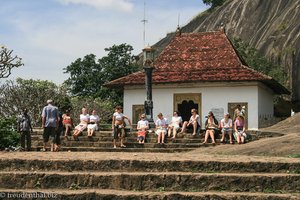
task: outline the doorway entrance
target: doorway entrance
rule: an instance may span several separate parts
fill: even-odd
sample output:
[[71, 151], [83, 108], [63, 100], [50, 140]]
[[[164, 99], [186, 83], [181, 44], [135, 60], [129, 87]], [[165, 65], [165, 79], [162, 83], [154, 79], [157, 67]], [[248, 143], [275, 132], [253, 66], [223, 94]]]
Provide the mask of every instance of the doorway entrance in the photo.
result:
[[191, 109], [196, 109], [198, 110], [198, 114], [201, 116], [201, 94], [199, 93], [187, 93], [185, 94], [174, 94], [174, 104], [173, 108], [174, 112], [176, 110], [180, 113], [183, 120], [184, 121], [189, 121], [189, 120], [191, 116]]

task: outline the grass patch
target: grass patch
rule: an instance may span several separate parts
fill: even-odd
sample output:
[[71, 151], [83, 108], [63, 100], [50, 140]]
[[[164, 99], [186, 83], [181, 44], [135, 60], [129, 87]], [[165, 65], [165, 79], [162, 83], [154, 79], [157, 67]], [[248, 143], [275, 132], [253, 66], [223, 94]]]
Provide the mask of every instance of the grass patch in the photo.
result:
[[300, 154], [292, 154], [287, 156], [290, 158], [300, 158]]

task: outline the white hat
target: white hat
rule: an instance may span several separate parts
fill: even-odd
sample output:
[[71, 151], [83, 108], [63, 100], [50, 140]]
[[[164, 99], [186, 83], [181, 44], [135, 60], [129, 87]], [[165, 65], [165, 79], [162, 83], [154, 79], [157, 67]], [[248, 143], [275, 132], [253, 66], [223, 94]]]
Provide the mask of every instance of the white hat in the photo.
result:
[[50, 98], [48, 101], [47, 99], [47, 104], [51, 104], [53, 102]]

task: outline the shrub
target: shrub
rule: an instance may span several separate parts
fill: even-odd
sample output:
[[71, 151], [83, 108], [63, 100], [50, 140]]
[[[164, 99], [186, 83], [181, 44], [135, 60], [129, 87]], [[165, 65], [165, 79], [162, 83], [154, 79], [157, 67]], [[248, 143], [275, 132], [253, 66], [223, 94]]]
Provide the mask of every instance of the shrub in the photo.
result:
[[16, 146], [19, 144], [20, 138], [20, 134], [18, 133], [17, 132], [15, 127], [16, 123], [16, 119], [15, 117], [11, 117], [9, 118], [0, 118], [0, 149], [3, 149], [10, 146]]

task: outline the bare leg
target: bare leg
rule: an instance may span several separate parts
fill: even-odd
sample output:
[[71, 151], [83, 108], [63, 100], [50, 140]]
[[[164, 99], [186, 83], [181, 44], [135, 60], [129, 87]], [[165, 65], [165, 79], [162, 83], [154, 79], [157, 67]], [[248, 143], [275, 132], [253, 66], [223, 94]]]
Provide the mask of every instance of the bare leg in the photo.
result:
[[215, 144], [214, 132], [215, 131], [211, 130], [210, 129], [209, 134], [212, 140], [212, 144]]
[[173, 126], [169, 126], [168, 129], [168, 137], [171, 137], [171, 131], [172, 133]]
[[225, 131], [222, 131], [222, 134], [221, 143], [224, 142], [225, 136]]
[[161, 133], [162, 135], [161, 131], [158, 135], [157, 143], [159, 144], [160, 143]]
[[116, 139], [115, 140], [114, 138], [113, 143], [115, 149], [117, 147], [116, 143]]
[[161, 138], [162, 141], [160, 142], [164, 144], [164, 141], [166, 132], [164, 130], [161, 134], [162, 140]]
[[125, 131], [123, 127], [121, 130], [121, 142], [120, 140], [121, 144], [121, 147], [127, 147], [124, 145]]
[[240, 144], [241, 143], [240, 139], [241, 141], [241, 137], [239, 133], [237, 133], [237, 137], [236, 140], [237, 138], [237, 143]]
[[47, 144], [47, 142], [44, 142], [43, 145], [43, 150], [46, 150]]
[[206, 130], [205, 137], [203, 144], [207, 143], [207, 141], [209, 134], [209, 130]]
[[197, 122], [194, 122], [193, 125], [193, 135], [196, 135], [197, 129]]
[[245, 137], [243, 136], [241, 136], [241, 143], [243, 144], [245, 140]]
[[229, 134], [230, 144], [233, 144], [232, 135], [232, 131], [229, 131], [228, 134]]
[[175, 139], [177, 132], [176, 128], [174, 126], [173, 128], [173, 139]]
[[183, 124], [182, 129], [180, 133], [181, 133], [185, 132], [188, 122], [186, 120]]

